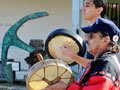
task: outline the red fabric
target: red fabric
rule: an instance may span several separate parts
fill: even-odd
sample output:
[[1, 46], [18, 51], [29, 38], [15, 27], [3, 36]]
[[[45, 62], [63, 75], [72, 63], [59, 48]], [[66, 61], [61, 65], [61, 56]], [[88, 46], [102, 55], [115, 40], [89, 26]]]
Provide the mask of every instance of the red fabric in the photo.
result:
[[71, 85], [70, 86], [67, 90], [120, 90], [120, 89], [116, 88], [117, 87], [113, 84], [111, 79], [105, 76], [94, 76], [90, 78], [88, 82], [88, 86], [86, 86], [82, 87], [77, 84], [79, 83], [75, 83]]
[[69, 85], [71, 86], [66, 90], [82, 90], [82, 87], [78, 85], [73, 83], [74, 84]]
[[90, 63], [89, 61], [85, 68], [87, 68]]
[[90, 70], [91, 66], [89, 64], [91, 63], [88, 63], [87, 67], [86, 65], [87, 70], [84, 74], [80, 80], [79, 84], [80, 82], [81, 84], [81, 82], [85, 76]]
[[120, 71], [119, 73], [119, 90], [120, 90]]

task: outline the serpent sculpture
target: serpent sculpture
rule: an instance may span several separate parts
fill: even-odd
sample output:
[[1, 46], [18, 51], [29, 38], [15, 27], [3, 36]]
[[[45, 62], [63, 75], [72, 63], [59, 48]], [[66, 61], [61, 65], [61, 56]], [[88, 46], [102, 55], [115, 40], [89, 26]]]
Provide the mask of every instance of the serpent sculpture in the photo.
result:
[[23, 49], [29, 52], [30, 52], [30, 53], [35, 51], [35, 48], [31, 47], [33, 46], [28, 45], [18, 38], [20, 37], [17, 36], [17, 32], [21, 25], [22, 26], [26, 21], [30, 20], [35, 19], [42, 17], [50, 15], [46, 12], [36, 12], [38, 13], [33, 13], [28, 15], [24, 17], [18, 21], [9, 29], [8, 30], [5, 35], [3, 39], [2, 48], [1, 58], [2, 62], [3, 69], [5, 78], [9, 83], [13, 83], [14, 80], [13, 75], [12, 68], [11, 64], [6, 65], [8, 64], [6, 64], [7, 60], [7, 56], [8, 50], [10, 47], [11, 46], [15, 46], [19, 48]]

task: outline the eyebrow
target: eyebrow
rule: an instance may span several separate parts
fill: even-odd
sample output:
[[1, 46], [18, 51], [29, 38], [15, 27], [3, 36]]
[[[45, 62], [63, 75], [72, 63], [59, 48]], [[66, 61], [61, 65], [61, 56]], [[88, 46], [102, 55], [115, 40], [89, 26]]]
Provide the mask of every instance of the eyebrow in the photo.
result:
[[91, 4], [89, 2], [85, 2], [87, 3], [83, 3], [86, 4]]
[[91, 3], [89, 2], [85, 2], [84, 5], [91, 5]]

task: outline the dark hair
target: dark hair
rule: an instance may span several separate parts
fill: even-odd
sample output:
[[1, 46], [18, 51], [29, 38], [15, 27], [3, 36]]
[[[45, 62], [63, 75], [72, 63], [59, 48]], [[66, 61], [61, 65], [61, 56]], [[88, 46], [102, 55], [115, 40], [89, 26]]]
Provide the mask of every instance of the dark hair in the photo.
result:
[[108, 49], [109, 50], [112, 52], [117, 54], [118, 52], [119, 54], [119, 47], [116, 42], [110, 41]]
[[24, 59], [27, 63], [28, 64], [31, 66], [38, 62], [39, 61], [37, 55], [39, 52], [43, 57], [47, 54], [46, 53], [43, 49], [36, 49], [35, 51], [30, 53], [29, 56]]
[[101, 17], [105, 17], [107, 9], [107, 4], [108, 6], [107, 0], [93, 0], [93, 2], [96, 8], [103, 7], [103, 10], [101, 14]]

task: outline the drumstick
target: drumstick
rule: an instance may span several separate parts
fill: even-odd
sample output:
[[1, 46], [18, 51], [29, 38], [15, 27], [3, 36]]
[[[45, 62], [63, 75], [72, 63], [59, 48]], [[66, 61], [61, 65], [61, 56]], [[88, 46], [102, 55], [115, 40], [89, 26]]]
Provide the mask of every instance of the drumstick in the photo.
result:
[[43, 56], [39, 53], [38, 52], [37, 57], [41, 62], [43, 60]]

